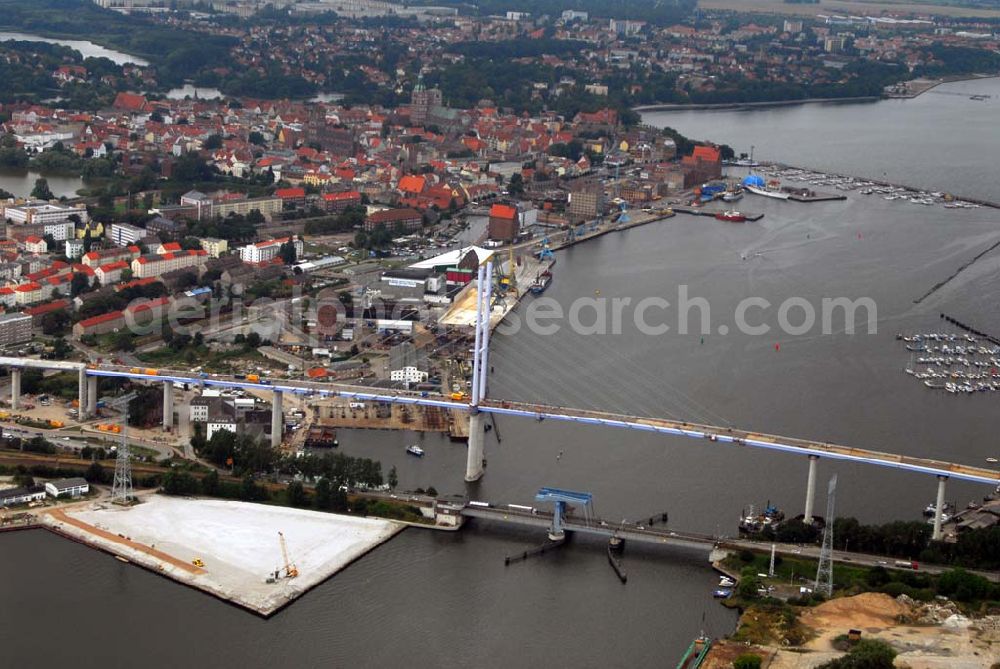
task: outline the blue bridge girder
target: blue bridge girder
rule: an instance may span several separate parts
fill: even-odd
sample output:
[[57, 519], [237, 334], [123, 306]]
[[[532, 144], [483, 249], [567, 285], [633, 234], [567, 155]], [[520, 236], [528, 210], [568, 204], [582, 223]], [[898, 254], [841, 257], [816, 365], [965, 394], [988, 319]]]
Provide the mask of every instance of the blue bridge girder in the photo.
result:
[[[597, 426], [626, 429], [699, 439], [712, 444], [728, 444], [859, 463], [996, 486], [1000, 483], [1000, 474], [997, 470], [919, 457], [900, 455], [798, 438], [778, 436], [737, 429], [657, 418], [624, 415], [606, 412], [502, 400], [485, 399], [477, 407], [480, 412], [537, 419], [543, 418]], [[279, 381], [271, 383], [254, 382], [229, 376], [194, 374], [188, 371], [158, 370], [155, 375], [117, 365], [89, 365], [84, 369], [87, 376], [127, 378], [134, 381], [186, 383], [192, 385], [217, 386], [306, 395], [321, 398], [338, 397], [379, 402], [438, 407], [444, 409], [467, 411], [471, 409], [469, 404], [451, 400], [443, 395], [369, 388], [325, 381]], [[0, 358], [0, 367], [23, 367], [25, 361], [18, 358]], [[45, 366], [46, 361], [37, 361], [38, 366]]]

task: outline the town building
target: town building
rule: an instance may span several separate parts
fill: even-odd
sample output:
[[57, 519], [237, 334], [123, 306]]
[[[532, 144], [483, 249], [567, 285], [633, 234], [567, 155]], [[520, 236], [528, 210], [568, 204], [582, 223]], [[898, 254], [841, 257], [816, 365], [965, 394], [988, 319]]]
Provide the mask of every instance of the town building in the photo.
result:
[[82, 240], [74, 239], [68, 239], [65, 243], [65, 248], [64, 252], [67, 258], [74, 260], [82, 257], [84, 250], [84, 243]]
[[514, 241], [519, 233], [519, 212], [515, 206], [497, 203], [492, 205], [489, 215], [488, 234], [489, 239], [509, 243]]
[[379, 225], [383, 225], [390, 233], [394, 233], [397, 227], [400, 226], [407, 231], [419, 230], [423, 224], [423, 215], [418, 211], [411, 208], [391, 209], [375, 212], [368, 216], [364, 225], [366, 231], [375, 230]]
[[89, 493], [89, 484], [84, 478], [78, 477], [62, 479], [46, 482], [44, 488], [46, 493], [52, 497], [56, 498], [63, 497], [77, 497]]
[[34, 202], [21, 205], [9, 204], [5, 205], [0, 202], [0, 217], [8, 220], [15, 224], [22, 225], [57, 223], [66, 221], [73, 215], [79, 217], [81, 223], [86, 224], [90, 219], [85, 205], [68, 206], [52, 204], [44, 202]]
[[224, 239], [208, 238], [200, 238], [199, 242], [203, 250], [205, 250], [208, 256], [212, 258], [218, 258], [228, 251], [228, 241]]
[[322, 199], [323, 204], [326, 210], [330, 212], [338, 212], [351, 207], [360, 207], [362, 203], [361, 193], [357, 191], [342, 191], [344, 192], [328, 193], [323, 194]]
[[20, 344], [31, 340], [32, 334], [32, 329], [33, 323], [32, 316], [20, 313], [12, 313], [0, 315], [0, 347], [6, 347]]
[[404, 383], [408, 387], [420, 383], [426, 382], [429, 376], [426, 352], [418, 349], [410, 342], [404, 342], [391, 347], [389, 353], [389, 369], [391, 381]]
[[46, 496], [46, 491], [44, 487], [40, 485], [35, 486], [11, 488], [0, 491], [0, 507], [6, 507], [20, 505], [44, 500]]
[[165, 234], [172, 237], [178, 237], [182, 235], [186, 227], [183, 223], [171, 220], [162, 216], [157, 216], [146, 223], [146, 231], [150, 234], [158, 235]]
[[97, 250], [88, 252], [82, 256], [82, 264], [96, 269], [99, 266], [120, 260], [124, 260], [130, 263], [140, 256], [140, 249], [135, 246], [128, 246], [130, 247]]
[[24, 247], [26, 252], [29, 253], [38, 254], [47, 253], [48, 249], [47, 242], [43, 239], [36, 236], [29, 236], [24, 241]]
[[133, 276], [140, 279], [155, 276], [160, 276], [168, 272], [197, 266], [207, 255], [206, 251], [202, 249], [167, 253], [162, 255], [154, 254], [144, 255], [133, 260], [131, 264]]
[[600, 182], [592, 181], [581, 183], [575, 183], [568, 197], [568, 205], [567, 212], [571, 219], [578, 220], [587, 220], [596, 218], [604, 213], [604, 187]]
[[117, 246], [127, 246], [134, 245], [148, 234], [147, 230], [125, 223], [115, 223], [108, 226], [107, 237], [111, 242]]
[[304, 245], [301, 239], [296, 237], [283, 237], [285, 238], [274, 239], [250, 244], [239, 249], [241, 258], [245, 263], [256, 264], [269, 263], [279, 256], [281, 246], [290, 241], [293, 243], [296, 253], [296, 258], [301, 257], [304, 249]]
[[117, 332], [125, 326], [125, 320], [123, 312], [119, 311], [112, 311], [79, 321], [73, 327], [73, 334], [78, 338], [89, 335], [98, 335], [113, 332]]
[[102, 286], [108, 286], [122, 281], [122, 273], [130, 268], [130, 264], [123, 260], [113, 262], [103, 265], [94, 270], [95, 277], [99, 280]]
[[70, 303], [68, 299], [59, 299], [23, 309], [23, 314], [31, 317], [31, 324], [33, 328], [41, 327], [42, 322], [46, 315], [57, 311], [69, 309]]

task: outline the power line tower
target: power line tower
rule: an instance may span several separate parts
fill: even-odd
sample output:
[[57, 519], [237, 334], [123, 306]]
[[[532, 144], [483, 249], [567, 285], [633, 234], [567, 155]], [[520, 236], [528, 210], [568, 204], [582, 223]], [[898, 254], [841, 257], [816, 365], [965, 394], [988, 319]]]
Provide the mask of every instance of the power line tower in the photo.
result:
[[814, 591], [822, 593], [827, 597], [832, 596], [833, 586], [833, 575], [832, 552], [835, 497], [837, 478], [835, 473], [828, 485], [827, 505], [821, 552], [819, 559]]
[[118, 408], [122, 411], [121, 440], [117, 453], [112, 492], [112, 503], [127, 505], [133, 496], [133, 490], [129, 448], [127, 439], [128, 407], [131, 400], [137, 397], [137, 393], [131, 392], [113, 401], [110, 405], [113, 408]]

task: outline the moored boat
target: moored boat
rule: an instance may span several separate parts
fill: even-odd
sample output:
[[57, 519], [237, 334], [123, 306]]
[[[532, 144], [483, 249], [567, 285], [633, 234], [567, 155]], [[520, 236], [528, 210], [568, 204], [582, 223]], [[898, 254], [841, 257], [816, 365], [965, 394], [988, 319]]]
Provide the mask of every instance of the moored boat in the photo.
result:
[[783, 192], [779, 190], [775, 190], [770, 188], [753, 186], [753, 185], [744, 184], [745, 189], [754, 194], [777, 199], [785, 200], [789, 199], [789, 193]]
[[551, 283], [553, 275], [550, 271], [547, 270], [538, 275], [538, 276], [534, 282], [530, 285], [529, 289], [532, 294], [540, 294], [546, 290]]
[[689, 645], [677, 666], [677, 669], [696, 669], [700, 667], [708, 653], [712, 643], [712, 639], [703, 633]]
[[408, 453], [418, 457], [423, 457], [425, 451], [418, 445], [414, 444], [414, 445], [407, 446], [406, 451]]
[[715, 213], [715, 218], [722, 221], [733, 222], [744, 222], [747, 220], [745, 215], [738, 211], [734, 210], [728, 210], [726, 211]]

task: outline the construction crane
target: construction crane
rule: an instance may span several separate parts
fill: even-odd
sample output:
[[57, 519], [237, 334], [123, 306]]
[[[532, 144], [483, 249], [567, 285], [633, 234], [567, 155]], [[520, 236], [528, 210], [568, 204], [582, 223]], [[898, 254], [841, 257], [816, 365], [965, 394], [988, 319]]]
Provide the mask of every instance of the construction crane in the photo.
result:
[[294, 578], [298, 576], [298, 571], [295, 565], [290, 561], [285, 538], [282, 532], [278, 532], [281, 550], [284, 563], [284, 578]]
[[516, 268], [512, 242], [508, 250], [508, 272], [504, 273], [502, 267], [502, 263], [497, 263], [497, 272], [499, 276], [499, 286], [502, 292], [509, 292], [513, 291], [516, 295], [517, 286], [516, 277]]

